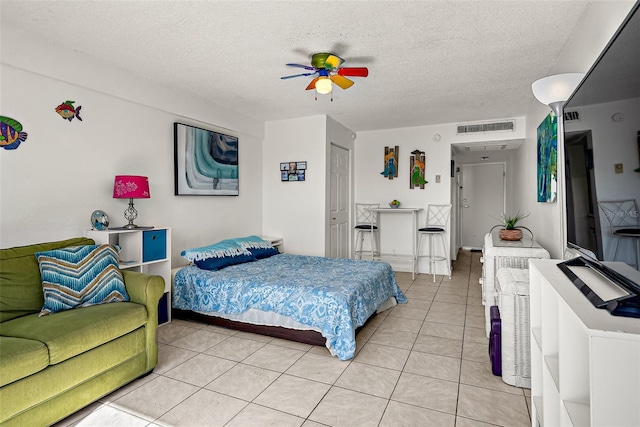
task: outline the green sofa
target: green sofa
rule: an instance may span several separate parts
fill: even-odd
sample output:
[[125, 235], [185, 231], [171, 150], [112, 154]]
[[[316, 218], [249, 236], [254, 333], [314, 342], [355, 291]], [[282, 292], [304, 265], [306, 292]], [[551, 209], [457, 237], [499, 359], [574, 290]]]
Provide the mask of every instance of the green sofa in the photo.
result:
[[66, 240], [0, 250], [0, 426], [39, 426], [52, 424], [137, 378], [151, 372], [157, 363], [158, 357], [156, 336], [158, 303], [165, 290], [162, 277], [122, 270], [130, 302], [109, 303], [73, 309], [46, 316], [38, 317], [44, 301], [38, 262], [33, 253], [71, 246], [94, 244], [93, 239], [75, 238]]

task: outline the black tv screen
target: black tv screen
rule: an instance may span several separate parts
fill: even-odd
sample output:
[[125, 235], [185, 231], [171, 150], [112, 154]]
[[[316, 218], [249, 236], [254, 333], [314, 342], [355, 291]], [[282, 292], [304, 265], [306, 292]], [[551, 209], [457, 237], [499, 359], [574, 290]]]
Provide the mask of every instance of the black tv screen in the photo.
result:
[[621, 228], [640, 229], [640, 218], [638, 214], [640, 199], [640, 3], [637, 2], [608, 45], [564, 106], [564, 124], [565, 196], [567, 243], [591, 250], [600, 261], [622, 261], [639, 270], [638, 238], [616, 236], [612, 232]]

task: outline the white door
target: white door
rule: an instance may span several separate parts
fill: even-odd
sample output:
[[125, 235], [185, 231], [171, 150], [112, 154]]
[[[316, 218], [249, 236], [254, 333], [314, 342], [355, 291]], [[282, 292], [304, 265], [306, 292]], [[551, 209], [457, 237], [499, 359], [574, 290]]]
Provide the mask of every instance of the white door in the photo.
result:
[[462, 246], [481, 249], [483, 245], [484, 235], [495, 225], [500, 222], [494, 218], [500, 218], [505, 210], [506, 199], [505, 176], [505, 163], [483, 163], [481, 164], [461, 164], [462, 180], [460, 195], [461, 234]]
[[345, 149], [332, 144], [330, 152], [330, 248], [329, 256], [336, 258], [349, 258], [349, 195], [348, 191], [349, 187], [349, 152]]

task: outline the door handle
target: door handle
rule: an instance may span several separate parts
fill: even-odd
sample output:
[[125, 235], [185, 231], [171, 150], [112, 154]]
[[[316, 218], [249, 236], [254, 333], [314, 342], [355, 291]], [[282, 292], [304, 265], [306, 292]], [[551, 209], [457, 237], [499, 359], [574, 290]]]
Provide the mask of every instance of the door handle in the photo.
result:
[[466, 204], [462, 206], [465, 208], [469, 208], [470, 206]]

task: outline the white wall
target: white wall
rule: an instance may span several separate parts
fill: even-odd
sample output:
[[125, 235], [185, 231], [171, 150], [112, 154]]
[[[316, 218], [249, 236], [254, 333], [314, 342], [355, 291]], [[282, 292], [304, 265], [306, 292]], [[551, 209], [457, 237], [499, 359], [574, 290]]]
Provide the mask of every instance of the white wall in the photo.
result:
[[[323, 256], [326, 242], [327, 146], [334, 128], [325, 116], [271, 122], [267, 124], [200, 99], [136, 77], [122, 69], [111, 67], [77, 52], [60, 48], [4, 23], [1, 30], [0, 113], [19, 120], [30, 137], [17, 151], [0, 150], [0, 246], [5, 247], [80, 235], [88, 225], [89, 213], [100, 208], [108, 212], [114, 224], [123, 224], [124, 201], [111, 198], [113, 175], [120, 173], [136, 173], [149, 175], [152, 199], [138, 201], [139, 223], [173, 227], [173, 254], [175, 266], [179, 250], [233, 236], [261, 232], [284, 237], [286, 251]], [[427, 203], [450, 203], [450, 143], [527, 138], [514, 159], [516, 209], [532, 213], [527, 225], [534, 230], [539, 241], [557, 258], [563, 253], [562, 203], [544, 204], [536, 202], [536, 129], [550, 109], [534, 101], [526, 118], [518, 118], [515, 134], [457, 136], [454, 124], [364, 132], [359, 133], [354, 147], [354, 201], [376, 201], [384, 204], [396, 197], [406, 206], [426, 207]], [[173, 195], [173, 140], [172, 125], [174, 121], [233, 132], [240, 137], [240, 197], [178, 197]], [[593, 3], [565, 49], [558, 63], [549, 67], [549, 74], [588, 70], [635, 2], [631, 1]], [[427, 189], [409, 190], [408, 156], [416, 148], [427, 153]], [[308, 180], [304, 183], [281, 183], [278, 168], [280, 161], [308, 160]], [[400, 177], [391, 181], [381, 177], [383, 147], [400, 145]], [[384, 245], [397, 253], [409, 251], [407, 224], [388, 224]], [[67, 98], [82, 106], [83, 122], [62, 120], [52, 109]], [[349, 130], [337, 130], [342, 140]], [[435, 184], [435, 174], [441, 175], [441, 184]]]
[[[334, 144], [350, 151], [352, 163], [354, 143], [352, 131], [328, 116], [321, 115], [309, 117], [266, 122], [263, 162], [263, 200], [264, 216], [263, 235], [283, 237], [286, 252], [305, 255], [328, 256], [330, 249], [330, 225], [329, 208], [330, 186], [330, 145]], [[280, 182], [279, 163], [292, 161], [307, 161], [306, 177], [304, 182]]]
[[[516, 132], [489, 133], [476, 135], [456, 135], [456, 124], [452, 123], [439, 125], [371, 131], [358, 133], [355, 146], [355, 181], [354, 202], [365, 203], [379, 203], [383, 207], [387, 207], [388, 202], [397, 198], [404, 207], [419, 207], [425, 209], [420, 213], [419, 224], [424, 224], [426, 220], [426, 209], [429, 204], [444, 204], [453, 203], [451, 187], [453, 181], [450, 177], [451, 144], [462, 143], [475, 143], [524, 138], [525, 127], [523, 118], [519, 117], [516, 121]], [[381, 239], [383, 252], [393, 254], [411, 254], [411, 233], [416, 232], [411, 227], [409, 214], [405, 217], [398, 215], [381, 218]], [[426, 189], [410, 188], [409, 164], [411, 152], [417, 149], [426, 153]], [[382, 176], [384, 151], [385, 146], [393, 147], [399, 145], [399, 162], [398, 177], [391, 180]], [[393, 268], [402, 271], [410, 271], [410, 263], [392, 260]], [[438, 274], [444, 274], [444, 263], [439, 263]], [[427, 267], [425, 263], [420, 265], [419, 272], [427, 272]], [[436, 184], [436, 175], [440, 175], [441, 182]]]
[[[192, 96], [136, 77], [123, 70], [100, 63], [90, 57], [43, 41], [3, 23], [0, 68], [1, 114], [20, 121], [29, 137], [16, 151], [0, 150], [0, 248], [79, 236], [90, 226], [89, 218], [92, 211], [98, 209], [106, 211], [115, 227], [124, 224], [123, 212], [127, 205], [126, 201], [112, 198], [114, 175], [119, 174], [141, 174], [149, 177], [151, 198], [136, 201], [135, 205], [139, 212], [138, 225], [172, 226], [172, 253], [174, 266], [184, 264], [178, 253], [185, 248], [212, 243], [223, 238], [260, 233], [262, 229], [262, 188], [258, 184], [262, 176], [262, 141], [263, 123]], [[173, 125], [175, 121], [234, 133], [239, 136], [240, 196], [174, 196]], [[73, 100], [82, 107], [80, 114], [83, 120], [64, 121], [53, 109], [65, 100]]]
[[[265, 235], [283, 237], [285, 250], [290, 253], [321, 256], [325, 255], [325, 229], [326, 167], [327, 157], [326, 150], [327, 118], [323, 115], [309, 117], [267, 122], [265, 126], [265, 135], [262, 166], [263, 172], [261, 190], [263, 194], [263, 204], [264, 218], [263, 231]], [[281, 182], [279, 168], [280, 162], [307, 161], [305, 182]]]
[[[526, 117], [527, 128], [525, 144], [520, 147], [516, 160], [516, 167], [519, 173], [513, 178], [517, 179], [516, 188], [520, 189], [515, 194], [517, 198], [516, 205], [521, 207], [523, 211], [531, 213], [528, 222], [536, 234], [536, 240], [549, 251], [552, 258], [562, 258], [566, 239], [566, 232], [563, 225], [564, 195], [561, 184], [558, 190], [558, 203], [538, 203], [536, 194], [537, 190], [537, 128], [551, 110], [535, 100]], [[557, 64], [550, 66], [548, 75], [569, 72], [581, 72], [586, 73], [598, 57], [618, 28], [634, 4], [634, 1], [608, 1], [592, 3], [570, 39], [567, 43]], [[562, 152], [559, 154], [558, 175], [562, 181], [564, 173]], [[558, 144], [562, 146], [560, 139]]]

